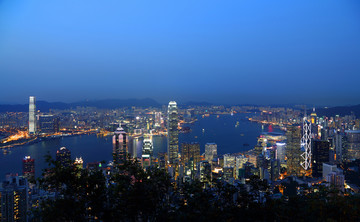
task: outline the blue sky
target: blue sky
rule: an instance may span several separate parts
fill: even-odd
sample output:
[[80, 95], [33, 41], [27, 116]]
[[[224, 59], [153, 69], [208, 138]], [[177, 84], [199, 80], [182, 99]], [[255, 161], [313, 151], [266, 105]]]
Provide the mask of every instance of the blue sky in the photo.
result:
[[35, 95], [39, 100], [71, 102], [86, 99], [127, 98], [152, 98], [164, 103], [173, 99], [180, 101], [204, 101], [229, 104], [239, 104], [243, 103], [266, 104], [302, 103], [320, 105], [360, 104], [360, 0], [303, 0], [299, 1], [279, 0], [274, 1], [262, 0], [186, 1], [130, 1], [108, 0], [103, 1], [87, 0], [56, 0], [48, 1], [38, 0], [26, 1], [0, 0], [0, 103], [26, 103], [29, 95]]

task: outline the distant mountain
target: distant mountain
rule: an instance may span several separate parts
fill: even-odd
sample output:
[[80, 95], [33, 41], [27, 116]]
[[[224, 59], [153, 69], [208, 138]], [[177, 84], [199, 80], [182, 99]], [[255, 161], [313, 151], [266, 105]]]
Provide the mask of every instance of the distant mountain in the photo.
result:
[[89, 107], [103, 108], [108, 109], [112, 109], [124, 107], [129, 107], [133, 106], [140, 107], [158, 107], [162, 106], [158, 102], [154, 100], [149, 98], [144, 98], [146, 99], [123, 99], [125, 100], [119, 99], [108, 99], [104, 100], [88, 101], [84, 101], [70, 104], [74, 107], [78, 106]]
[[[149, 98], [143, 99], [108, 99], [104, 100], [84, 101], [76, 102], [72, 103], [52, 102], [41, 101], [37, 101], [36, 104], [37, 109], [47, 113], [51, 109], [57, 109], [62, 110], [67, 109], [74, 108], [78, 106], [83, 107], [93, 107], [107, 109], [111, 109], [134, 106], [139, 107], [158, 107], [162, 106], [158, 102], [154, 100]], [[10, 105], [4, 104], [0, 104], [0, 112], [28, 112], [28, 104]]]
[[[341, 115], [339, 116], [351, 115], [351, 113], [355, 113], [354, 114], [358, 119], [360, 116], [360, 103], [359, 105], [347, 106], [342, 106], [323, 108], [316, 108], [315, 112], [317, 113], [317, 116], [329, 116]], [[311, 110], [308, 110], [308, 114], [310, 114], [312, 112], [312, 108]]]
[[202, 101], [202, 102], [189, 101], [189, 102], [184, 103], [180, 103], [180, 105], [185, 106], [209, 106], [214, 105], [214, 104], [207, 102]]

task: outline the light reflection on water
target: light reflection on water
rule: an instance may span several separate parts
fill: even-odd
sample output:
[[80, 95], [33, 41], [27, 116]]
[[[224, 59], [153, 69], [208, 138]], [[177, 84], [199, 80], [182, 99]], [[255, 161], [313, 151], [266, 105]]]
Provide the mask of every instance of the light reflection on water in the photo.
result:
[[[2, 180], [7, 172], [22, 174], [22, 157], [29, 155], [35, 159], [37, 176], [41, 176], [41, 169], [47, 166], [43, 156], [49, 153], [54, 157], [57, 149], [64, 146], [71, 150], [72, 154], [72, 158], [79, 157], [83, 157], [85, 167], [86, 163], [105, 160], [107, 162], [112, 159], [112, 142], [111, 137], [98, 137], [95, 135], [82, 135], [80, 136], [66, 137], [43, 141], [39, 143], [12, 148], [7, 154], [0, 153], [0, 179]], [[209, 142], [214, 142], [218, 144], [218, 154], [233, 153], [249, 150], [256, 144], [257, 138], [262, 130], [260, 124], [249, 122], [246, 118], [247, 114], [237, 114], [233, 116], [229, 115], [220, 115], [218, 119], [215, 115], [203, 118], [199, 115], [198, 121], [190, 126], [192, 132], [185, 134], [179, 134], [179, 149], [180, 151], [182, 142], [196, 142], [200, 143], [201, 153], [203, 153], [205, 148], [205, 144]], [[167, 138], [164, 136], [153, 136], [154, 155], [160, 152], [166, 152], [167, 148]], [[134, 147], [139, 158], [141, 156], [142, 142], [143, 138], [135, 139]]]

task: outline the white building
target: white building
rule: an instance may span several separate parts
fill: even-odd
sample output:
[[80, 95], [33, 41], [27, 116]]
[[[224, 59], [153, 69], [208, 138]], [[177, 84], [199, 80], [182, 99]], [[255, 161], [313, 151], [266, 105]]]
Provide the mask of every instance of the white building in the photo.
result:
[[36, 124], [36, 98], [34, 96], [30, 96], [29, 99], [29, 129], [28, 127], [29, 134], [35, 134], [37, 129]]

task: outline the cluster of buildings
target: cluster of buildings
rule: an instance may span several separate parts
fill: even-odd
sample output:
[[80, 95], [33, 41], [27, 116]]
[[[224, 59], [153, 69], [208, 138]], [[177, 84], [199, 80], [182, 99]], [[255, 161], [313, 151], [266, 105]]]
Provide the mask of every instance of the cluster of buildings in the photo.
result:
[[[91, 109], [90, 115], [88, 108], [79, 108], [78, 112], [70, 112], [61, 117], [66, 125], [76, 124], [79, 128], [84, 127], [98, 126], [100, 121], [104, 121], [103, 126], [106, 130], [114, 132], [112, 137], [113, 145], [114, 162], [104, 166], [98, 162], [86, 164], [88, 169], [102, 169], [106, 171], [111, 170], [112, 164], [120, 164], [128, 158], [138, 158], [140, 164], [145, 170], [151, 167], [158, 167], [167, 171], [173, 179], [174, 184], [189, 182], [197, 180], [203, 183], [204, 187], [211, 187], [214, 180], [220, 180], [232, 184], [240, 183], [245, 185], [251, 176], [256, 175], [262, 180], [266, 180], [271, 187], [281, 187], [291, 178], [299, 184], [299, 191], [305, 185], [309, 187], [320, 184], [335, 188], [343, 192], [347, 189], [352, 188], [351, 184], [346, 184], [346, 164], [360, 158], [360, 131], [359, 122], [354, 115], [342, 117], [317, 117], [315, 110], [308, 116], [302, 117], [298, 110], [279, 108], [261, 110], [260, 116], [253, 117], [251, 120], [280, 126], [287, 133], [265, 132], [258, 137], [257, 145], [249, 151], [241, 153], [218, 155], [218, 148], [216, 143], [206, 143], [205, 152], [201, 153], [200, 143], [192, 142], [179, 144], [179, 133], [182, 129], [180, 124], [193, 121], [196, 115], [219, 114], [249, 111], [255, 107], [233, 107], [229, 108], [213, 106], [207, 109], [202, 107], [185, 109], [180, 111], [175, 101], [171, 101], [165, 109], [142, 109], [133, 107], [116, 110], [99, 112]], [[28, 156], [23, 159], [23, 176], [8, 174], [0, 189], [0, 222], [4, 218], [14, 218], [14, 221], [26, 221], [27, 216], [26, 211], [31, 207], [36, 207], [43, 198], [54, 198], [55, 194], [42, 191], [32, 185], [31, 182], [35, 176], [35, 160]], [[58, 119], [53, 115], [40, 115], [36, 112], [35, 97], [30, 97], [29, 110], [29, 125], [28, 130], [30, 134], [45, 133], [51, 133], [58, 129]], [[154, 148], [152, 135], [167, 135], [167, 152], [154, 155]], [[56, 158], [64, 167], [71, 162], [71, 152], [63, 146], [57, 151]], [[143, 137], [141, 157], [133, 147], [133, 138]], [[74, 163], [80, 168], [84, 167], [82, 158], [76, 158]], [[359, 171], [358, 167], [351, 170]]]

